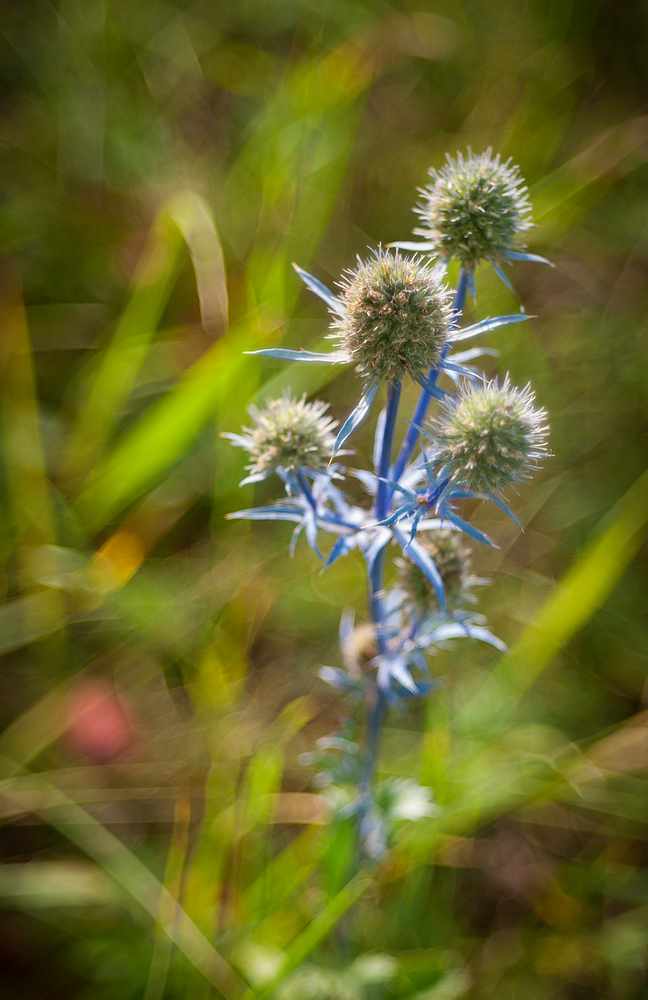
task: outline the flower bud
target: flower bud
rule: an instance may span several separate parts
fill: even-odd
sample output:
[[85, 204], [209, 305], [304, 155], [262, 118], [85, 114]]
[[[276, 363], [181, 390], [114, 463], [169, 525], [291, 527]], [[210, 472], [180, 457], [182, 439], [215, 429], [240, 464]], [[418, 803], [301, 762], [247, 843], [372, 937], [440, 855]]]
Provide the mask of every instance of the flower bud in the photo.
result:
[[[422, 532], [417, 535], [417, 540], [432, 558], [443, 581], [447, 607], [457, 607], [465, 601], [473, 600], [470, 590], [471, 585], [481, 582], [471, 575], [471, 554], [469, 548], [463, 544], [459, 532], [448, 530], [440, 530], [432, 532]], [[399, 573], [399, 586], [404, 591], [408, 605], [415, 612], [421, 613], [439, 609], [438, 599], [433, 586], [426, 574], [409, 558], [398, 559]]]
[[364, 622], [354, 627], [342, 646], [342, 654], [345, 666], [349, 674], [355, 678], [368, 672], [379, 653], [375, 625], [370, 622]]
[[454, 483], [475, 493], [499, 497], [508, 485], [529, 477], [530, 471], [538, 468], [538, 462], [548, 455], [546, 443], [549, 427], [544, 423], [547, 411], [533, 408], [535, 397], [529, 385], [522, 389], [511, 388], [508, 375], [501, 387], [494, 381], [475, 388], [471, 383], [464, 384], [458, 395], [445, 404], [445, 411], [434, 426], [436, 447], [435, 463], [440, 475], [449, 477]]
[[447, 155], [447, 165], [439, 171], [429, 169], [434, 182], [421, 190], [422, 200], [415, 208], [423, 223], [414, 231], [436, 245], [438, 255], [447, 260], [454, 257], [464, 266], [477, 266], [482, 260], [499, 262], [512, 250], [524, 248], [517, 241], [518, 236], [533, 226], [528, 217], [531, 210], [526, 188], [517, 166], [511, 165], [510, 160], [502, 163], [499, 155], [493, 156], [491, 148], [476, 156], [469, 150], [466, 158], [459, 152], [455, 161]]
[[325, 468], [333, 454], [334, 439], [333, 430], [338, 424], [325, 415], [329, 405], [321, 401], [305, 402], [305, 396], [298, 400], [293, 398], [287, 392], [280, 398], [267, 401], [265, 409], [250, 407], [249, 412], [254, 422], [254, 428], [243, 428], [244, 435], [228, 435], [235, 443], [248, 451], [252, 462], [246, 467], [254, 477], [267, 475], [279, 468], [293, 472], [301, 468], [317, 470]]
[[440, 362], [452, 313], [452, 293], [441, 281], [438, 269], [415, 258], [403, 258], [400, 254], [379, 249], [371, 259], [364, 261], [358, 258], [358, 267], [349, 271], [341, 283], [341, 298], [346, 311], [344, 316], [334, 321], [334, 330], [339, 334], [342, 348], [356, 364], [359, 372], [369, 379], [379, 378], [394, 382], [408, 372], [413, 377], [424, 376]]

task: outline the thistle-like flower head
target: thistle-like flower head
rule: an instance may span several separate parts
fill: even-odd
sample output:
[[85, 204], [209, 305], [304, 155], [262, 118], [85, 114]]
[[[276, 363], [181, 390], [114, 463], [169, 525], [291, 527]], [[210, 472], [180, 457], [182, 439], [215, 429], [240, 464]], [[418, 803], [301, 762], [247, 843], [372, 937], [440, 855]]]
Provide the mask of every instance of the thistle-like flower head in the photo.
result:
[[347, 273], [340, 285], [344, 314], [334, 319], [333, 328], [340, 339], [343, 351], [356, 363], [358, 371], [367, 378], [394, 381], [408, 373], [414, 378], [426, 376], [430, 369], [439, 363], [447, 337], [452, 311], [452, 293], [441, 281], [439, 269], [416, 258], [404, 258], [397, 252], [386, 251], [381, 248], [366, 262], [358, 258], [358, 266]]
[[458, 152], [456, 159], [447, 156], [447, 164], [439, 171], [429, 169], [434, 182], [421, 190], [422, 200], [414, 209], [421, 219], [422, 225], [414, 231], [435, 245], [437, 254], [445, 260], [458, 259], [463, 266], [476, 266], [482, 261], [501, 262], [510, 252], [523, 248], [518, 242], [519, 235], [532, 227], [528, 217], [531, 210], [526, 187], [517, 167], [508, 160], [502, 164], [499, 154], [494, 157], [489, 147], [483, 154], [473, 155], [469, 148], [467, 157]]
[[476, 387], [471, 383], [465, 383], [458, 394], [444, 404], [444, 412], [434, 425], [436, 447], [435, 464], [440, 474], [449, 477], [452, 482], [477, 494], [501, 497], [505, 488], [512, 483], [529, 477], [531, 471], [537, 468], [540, 460], [548, 456], [546, 442], [549, 428], [545, 423], [547, 411], [533, 408], [535, 397], [529, 385], [521, 389], [511, 387], [508, 376], [500, 387], [495, 381]]
[[280, 468], [288, 472], [294, 472], [301, 468], [320, 470], [326, 467], [333, 454], [334, 436], [332, 432], [338, 423], [325, 415], [329, 405], [321, 401], [306, 402], [305, 395], [300, 399], [293, 399], [288, 391], [282, 397], [267, 401], [265, 408], [250, 407], [249, 411], [254, 423], [253, 428], [244, 428], [241, 435], [227, 434], [234, 443], [248, 451], [251, 461], [247, 467], [251, 480], [261, 479]]
[[[474, 600], [469, 590], [473, 584], [481, 582], [471, 574], [471, 554], [469, 548], [463, 544], [460, 532], [448, 530], [439, 530], [431, 532], [422, 532], [417, 535], [417, 540], [432, 558], [443, 581], [446, 603], [446, 607], [457, 607], [465, 601]], [[399, 574], [399, 587], [405, 593], [408, 606], [416, 613], [438, 610], [439, 606], [438, 598], [430, 579], [417, 564], [406, 557], [398, 560]]]

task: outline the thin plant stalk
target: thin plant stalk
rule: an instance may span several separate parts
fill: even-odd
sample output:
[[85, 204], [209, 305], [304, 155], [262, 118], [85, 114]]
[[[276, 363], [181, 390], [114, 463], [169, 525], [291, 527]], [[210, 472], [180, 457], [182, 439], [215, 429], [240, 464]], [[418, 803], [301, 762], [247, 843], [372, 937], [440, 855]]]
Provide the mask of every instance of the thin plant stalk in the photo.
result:
[[[389, 384], [383, 436], [378, 471], [378, 482], [374, 512], [377, 521], [382, 520], [388, 512], [391, 491], [386, 481], [389, 477], [393, 439], [402, 387], [400, 379]], [[371, 785], [379, 743], [379, 736], [386, 708], [386, 699], [381, 689], [376, 685], [374, 702], [368, 707], [367, 728], [367, 746], [365, 767], [360, 789], [361, 799], [367, 794]], [[385, 652], [385, 641], [383, 631], [383, 613], [381, 596], [384, 582], [384, 548], [375, 560], [370, 580], [372, 616], [375, 624], [378, 647], [383, 656]]]

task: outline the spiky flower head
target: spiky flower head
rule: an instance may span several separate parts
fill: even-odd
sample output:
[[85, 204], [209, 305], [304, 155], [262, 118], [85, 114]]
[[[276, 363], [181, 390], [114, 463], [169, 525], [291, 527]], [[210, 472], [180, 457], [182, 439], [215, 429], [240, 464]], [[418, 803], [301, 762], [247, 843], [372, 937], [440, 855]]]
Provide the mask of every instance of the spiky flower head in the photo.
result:
[[506, 487], [512, 483], [529, 477], [531, 470], [538, 468], [539, 461], [548, 456], [546, 444], [549, 428], [545, 423], [547, 411], [533, 408], [535, 397], [529, 385], [520, 390], [511, 386], [508, 376], [500, 387], [496, 380], [476, 387], [471, 383], [465, 383], [457, 395], [444, 404], [445, 410], [434, 426], [437, 450], [435, 460], [439, 472], [472, 492], [500, 497]]
[[333, 430], [338, 424], [325, 415], [329, 405], [321, 401], [306, 402], [305, 395], [300, 399], [293, 399], [288, 391], [282, 397], [267, 401], [265, 408], [250, 407], [249, 412], [254, 422], [253, 428], [243, 428], [244, 433], [240, 435], [227, 434], [236, 444], [248, 451], [251, 461], [247, 468], [253, 478], [262, 478], [279, 468], [292, 472], [302, 468], [320, 470], [326, 467], [333, 454], [334, 439]]
[[452, 314], [452, 293], [441, 281], [439, 269], [416, 258], [403, 258], [399, 253], [379, 249], [365, 262], [358, 257], [358, 267], [347, 272], [340, 284], [345, 314], [334, 321], [333, 327], [344, 351], [356, 364], [358, 372], [370, 379], [380, 378], [392, 382], [409, 373], [412, 377], [425, 376], [441, 359]]
[[[433, 559], [444, 585], [446, 603], [447, 607], [457, 607], [465, 601], [473, 600], [470, 590], [471, 585], [481, 582], [471, 574], [471, 553], [468, 547], [463, 544], [459, 532], [447, 530], [440, 530], [432, 532], [422, 532], [417, 535], [417, 540]], [[426, 574], [413, 562], [406, 557], [398, 560], [399, 574], [399, 586], [405, 594], [408, 605], [417, 613], [439, 609], [438, 598], [432, 584]]]
[[518, 242], [519, 235], [533, 227], [529, 217], [531, 209], [526, 187], [517, 167], [508, 160], [502, 164], [499, 153], [494, 157], [489, 147], [484, 153], [475, 156], [469, 148], [467, 157], [458, 152], [456, 159], [446, 156], [447, 164], [440, 171], [430, 168], [433, 184], [419, 190], [423, 200], [414, 208], [423, 224], [414, 231], [436, 246], [438, 255], [446, 260], [456, 258], [465, 266], [476, 266], [482, 261], [500, 262], [510, 252], [524, 247]]

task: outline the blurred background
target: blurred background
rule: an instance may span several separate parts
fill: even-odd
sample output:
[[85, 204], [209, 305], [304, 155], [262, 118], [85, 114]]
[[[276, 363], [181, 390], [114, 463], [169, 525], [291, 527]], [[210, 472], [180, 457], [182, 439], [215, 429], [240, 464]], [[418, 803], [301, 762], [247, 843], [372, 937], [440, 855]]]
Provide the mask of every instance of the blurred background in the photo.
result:
[[[383, 998], [639, 998], [648, 996], [648, 672], [646, 523], [648, 519], [648, 364], [645, 354], [648, 302], [648, 6], [644, 0], [416, 0], [317, 1], [4, 0], [0, 14], [0, 426], [2, 437], [0, 676], [0, 995], [12, 1000], [243, 997], [328, 998], [368, 1000]], [[474, 553], [475, 570], [494, 582], [479, 592], [479, 608], [512, 650], [507, 656], [459, 642], [431, 664], [444, 685], [425, 704], [390, 718], [385, 735], [381, 777], [430, 785], [441, 809], [435, 818], [399, 822], [388, 859], [349, 881], [351, 826], [330, 816], [301, 754], [344, 723], [345, 707], [316, 676], [321, 664], [340, 665], [336, 628], [344, 606], [364, 615], [364, 571], [353, 555], [323, 574], [305, 542], [288, 558], [289, 525], [226, 521], [225, 514], [278, 496], [277, 483], [239, 489], [245, 458], [219, 435], [240, 428], [250, 404], [282, 391], [317, 392], [340, 420], [359, 394], [354, 372], [257, 360], [242, 352], [265, 346], [314, 347], [327, 332], [326, 308], [301, 288], [292, 260], [331, 286], [368, 246], [412, 238], [416, 190], [449, 153], [492, 147], [521, 166], [537, 221], [527, 244], [556, 265], [519, 264], [509, 273], [520, 301], [487, 269], [479, 272], [471, 320], [526, 309], [532, 320], [488, 333], [488, 369], [532, 385], [551, 418], [553, 459], [512, 504], [525, 532], [487, 505], [472, 512], [500, 549]], [[354, 439], [358, 466], [370, 455], [371, 424]]]

